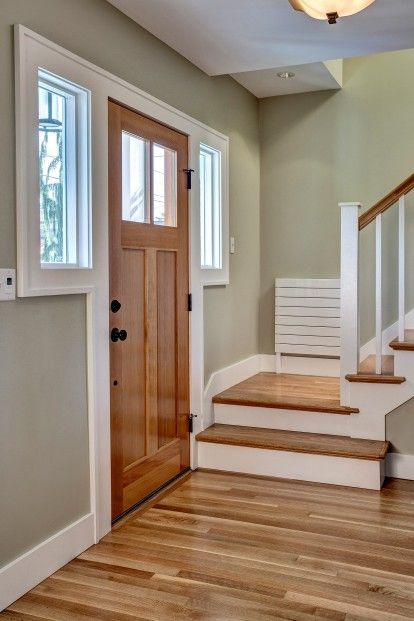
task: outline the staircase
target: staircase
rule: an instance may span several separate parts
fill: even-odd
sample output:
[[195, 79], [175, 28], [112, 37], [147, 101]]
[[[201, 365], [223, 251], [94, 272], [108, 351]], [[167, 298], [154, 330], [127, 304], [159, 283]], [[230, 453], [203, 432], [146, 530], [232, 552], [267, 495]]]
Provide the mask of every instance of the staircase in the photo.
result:
[[[198, 466], [204, 468], [373, 489], [381, 489], [385, 473], [385, 459], [390, 446], [385, 437], [385, 418], [388, 413], [414, 396], [414, 329], [406, 328], [405, 288], [405, 197], [414, 187], [414, 174], [360, 217], [358, 203], [341, 203], [340, 377], [327, 377], [281, 373], [259, 373], [213, 396], [214, 424], [197, 434]], [[359, 321], [359, 265], [360, 231], [375, 222], [376, 240], [376, 323], [375, 352], [360, 362]], [[399, 233], [398, 238], [399, 276], [397, 333], [390, 343], [383, 343], [382, 299], [382, 213], [398, 203]]]

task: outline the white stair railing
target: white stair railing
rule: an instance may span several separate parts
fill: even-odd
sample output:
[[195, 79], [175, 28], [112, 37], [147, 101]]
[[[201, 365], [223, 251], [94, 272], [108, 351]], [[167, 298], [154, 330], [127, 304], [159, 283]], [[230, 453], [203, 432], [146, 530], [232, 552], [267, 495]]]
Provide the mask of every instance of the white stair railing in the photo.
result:
[[359, 217], [360, 203], [340, 203], [341, 213], [341, 362], [340, 366], [341, 384], [341, 403], [349, 406], [349, 384], [346, 379], [346, 375], [359, 373], [359, 325], [360, 321], [358, 296], [359, 282], [359, 253], [360, 231], [375, 220], [375, 300], [376, 304], [375, 325], [375, 374], [381, 374], [383, 369], [382, 281], [382, 235], [383, 223], [382, 214], [392, 206], [398, 204], [398, 339], [403, 342], [405, 335], [405, 197], [414, 187], [414, 173], [385, 197], [361, 216]]

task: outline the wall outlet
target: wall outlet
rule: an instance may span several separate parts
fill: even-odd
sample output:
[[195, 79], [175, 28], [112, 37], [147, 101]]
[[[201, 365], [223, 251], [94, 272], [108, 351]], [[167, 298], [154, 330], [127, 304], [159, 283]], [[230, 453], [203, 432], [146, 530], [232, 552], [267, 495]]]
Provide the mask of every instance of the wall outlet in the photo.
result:
[[230, 238], [230, 254], [234, 254], [235, 252], [235, 239], [232, 235]]
[[8, 301], [16, 299], [16, 269], [4, 269], [0, 268], [0, 301]]

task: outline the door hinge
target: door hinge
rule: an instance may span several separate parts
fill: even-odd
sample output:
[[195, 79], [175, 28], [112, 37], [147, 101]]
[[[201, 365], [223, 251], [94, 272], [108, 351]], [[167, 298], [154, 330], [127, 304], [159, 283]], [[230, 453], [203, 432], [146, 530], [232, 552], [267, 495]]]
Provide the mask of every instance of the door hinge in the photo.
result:
[[194, 429], [194, 418], [197, 418], [197, 415], [191, 414], [190, 414], [188, 419], [189, 425], [189, 432], [192, 433], [193, 433]]
[[192, 293], [188, 294], [188, 311], [191, 312], [192, 310], [192, 294], [190, 294]]
[[192, 173], [196, 172], [193, 170], [195, 169], [184, 169], [183, 171], [186, 173], [187, 177], [187, 189], [190, 190], [192, 189]]

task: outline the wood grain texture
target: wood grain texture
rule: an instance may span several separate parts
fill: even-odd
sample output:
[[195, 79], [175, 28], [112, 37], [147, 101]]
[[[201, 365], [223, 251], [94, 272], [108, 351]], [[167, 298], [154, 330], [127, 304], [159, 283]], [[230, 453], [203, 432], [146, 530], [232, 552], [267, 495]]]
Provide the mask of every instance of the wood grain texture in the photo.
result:
[[215, 424], [197, 435], [196, 439], [201, 442], [210, 442], [220, 444], [233, 445], [266, 449], [270, 450], [327, 455], [341, 457], [371, 460], [379, 460], [384, 458], [389, 448], [389, 442], [362, 439], [331, 435], [310, 433], [233, 425]]
[[405, 331], [404, 341], [399, 341], [397, 338], [390, 342], [389, 346], [394, 350], [407, 351], [414, 351], [414, 330], [410, 329]]
[[358, 374], [349, 374], [344, 377], [350, 382], [358, 383], [371, 383], [394, 384], [400, 384], [406, 381], [405, 377], [394, 375], [394, 356], [390, 355], [382, 355], [382, 374], [375, 374], [376, 363], [376, 359], [375, 355], [370, 355], [365, 360], [360, 363]]
[[400, 197], [405, 195], [414, 188], [414, 174], [413, 174], [400, 184], [368, 210], [359, 217], [359, 229], [362, 230], [380, 214], [384, 212], [398, 201]]
[[380, 492], [266, 478], [199, 471], [146, 512], [132, 518], [0, 614], [1, 621], [124, 621], [139, 620], [166, 621], [281, 621], [404, 621], [414, 619], [414, 482], [389, 480]]
[[338, 414], [347, 415], [360, 412], [355, 408], [341, 406], [339, 398], [339, 378], [262, 372], [224, 391], [213, 398], [213, 403], [283, 409], [291, 410], [314, 411], [330, 414]]
[[[112, 519], [117, 517], [189, 466], [189, 433], [188, 429], [189, 403], [189, 314], [187, 304], [189, 288], [188, 219], [188, 194], [184, 170], [188, 164], [188, 137], [138, 113], [109, 101], [109, 184], [110, 298], [121, 302], [120, 311], [109, 313], [110, 330], [115, 327], [125, 329], [129, 335], [125, 342], [110, 342], [111, 380], [111, 417]], [[172, 179], [173, 167], [169, 166], [163, 183], [175, 187], [165, 199], [171, 204], [166, 223], [172, 226], [160, 226], [153, 221], [146, 223], [122, 220], [122, 136], [123, 132], [146, 139], [149, 145], [149, 153], [154, 154], [154, 144], [164, 147], [177, 161], [176, 179]], [[153, 156], [148, 161], [150, 197], [154, 197]]]

